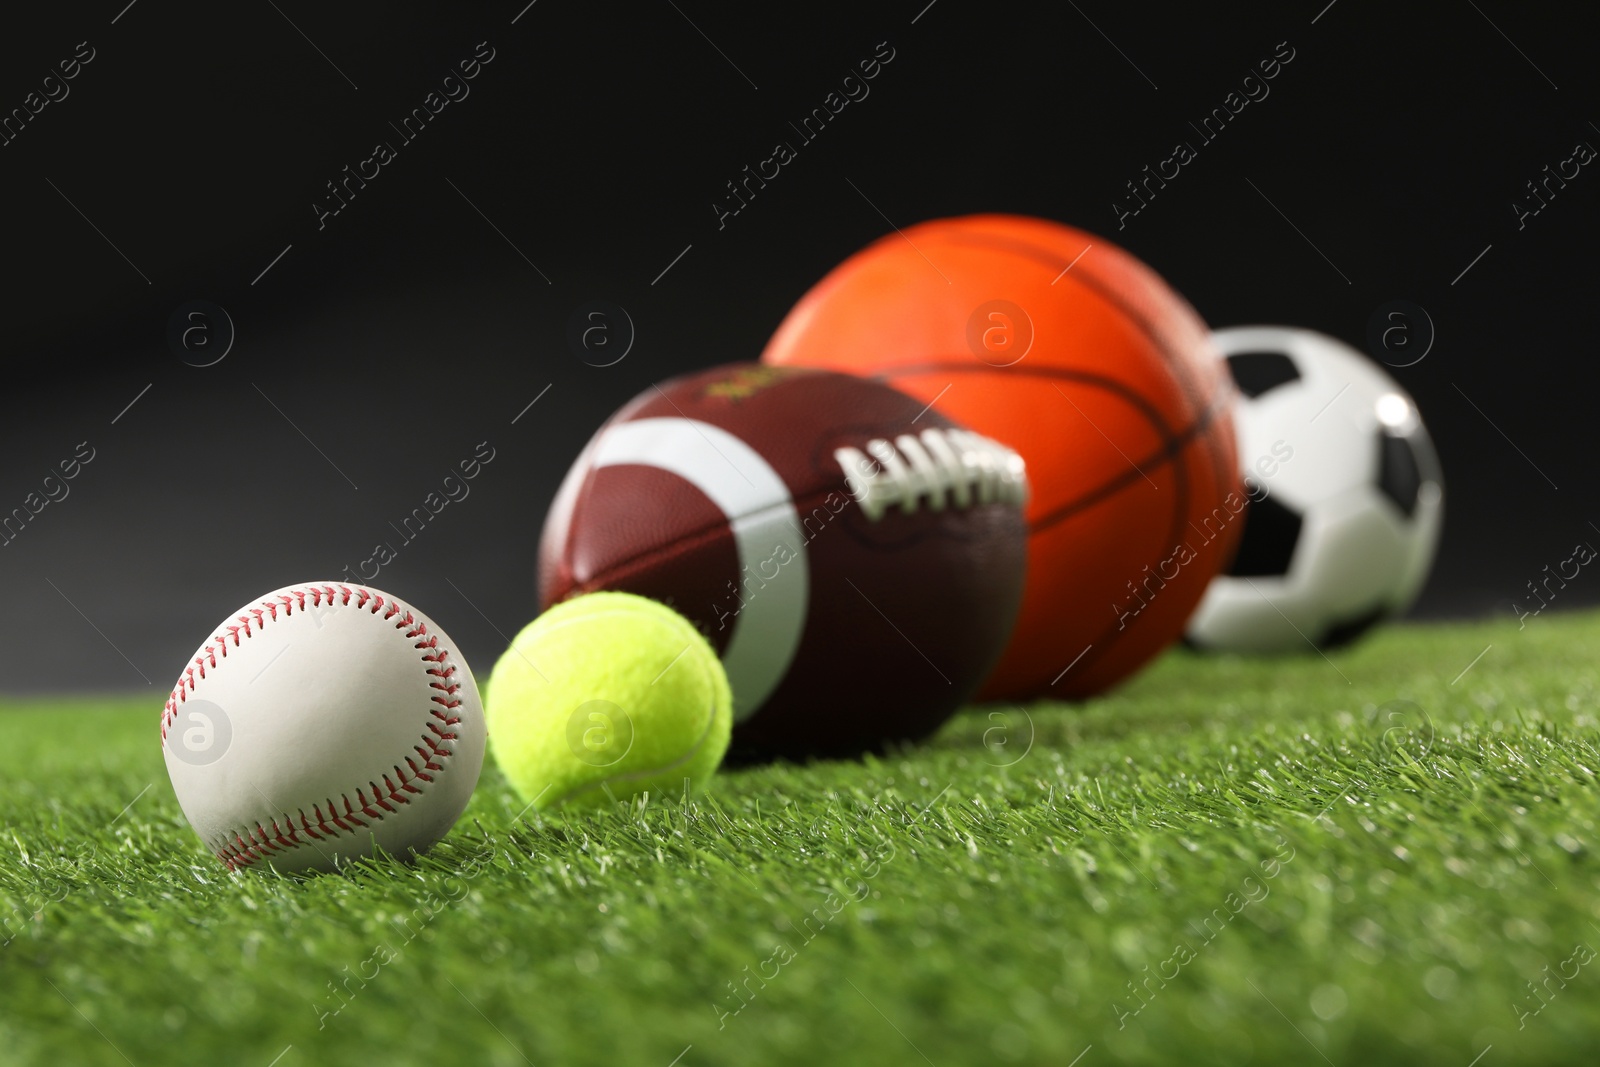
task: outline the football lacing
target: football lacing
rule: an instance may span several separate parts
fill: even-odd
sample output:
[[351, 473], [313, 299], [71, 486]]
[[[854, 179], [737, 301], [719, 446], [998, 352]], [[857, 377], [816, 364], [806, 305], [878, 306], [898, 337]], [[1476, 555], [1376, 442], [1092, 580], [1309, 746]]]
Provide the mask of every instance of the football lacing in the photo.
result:
[[990, 503], [1025, 504], [1028, 492], [1024, 461], [1015, 451], [993, 440], [967, 430], [930, 428], [918, 435], [901, 434], [892, 442], [878, 437], [867, 442], [865, 453], [851, 446], [836, 448], [833, 456], [843, 470], [852, 495], [868, 519], [876, 522], [888, 507], [897, 505], [906, 513], [914, 513], [925, 500], [928, 510], [941, 511], [948, 501], [957, 508]]

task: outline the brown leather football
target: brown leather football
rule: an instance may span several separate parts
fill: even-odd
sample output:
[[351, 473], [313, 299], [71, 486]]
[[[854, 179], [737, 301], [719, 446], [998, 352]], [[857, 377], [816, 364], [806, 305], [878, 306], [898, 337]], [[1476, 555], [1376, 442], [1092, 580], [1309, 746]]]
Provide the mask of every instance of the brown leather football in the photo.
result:
[[1020, 604], [1026, 557], [1025, 472], [1017, 454], [956, 424], [889, 386], [823, 370], [735, 364], [674, 379], [646, 391], [615, 414], [586, 446], [561, 486], [546, 521], [539, 557], [542, 606], [601, 589], [629, 591], [665, 602], [690, 619], [716, 647], [732, 683], [735, 723], [729, 762], [850, 756], [929, 735], [977, 689], [1005, 646]]

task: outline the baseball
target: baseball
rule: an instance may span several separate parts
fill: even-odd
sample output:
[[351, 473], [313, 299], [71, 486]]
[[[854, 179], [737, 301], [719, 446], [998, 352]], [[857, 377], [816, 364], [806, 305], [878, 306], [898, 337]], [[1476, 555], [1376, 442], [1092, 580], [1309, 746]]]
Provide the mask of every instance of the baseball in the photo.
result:
[[424, 851], [447, 833], [467, 804], [479, 777], [487, 735], [478, 688], [467, 665], [447, 636], [424, 614], [384, 592], [340, 583], [312, 583], [282, 588], [246, 605], [216, 629], [178, 679], [162, 715], [161, 734], [165, 763], [182, 810], [207, 848], [231, 870], [266, 864], [280, 871], [327, 870], [378, 851], [404, 858]]

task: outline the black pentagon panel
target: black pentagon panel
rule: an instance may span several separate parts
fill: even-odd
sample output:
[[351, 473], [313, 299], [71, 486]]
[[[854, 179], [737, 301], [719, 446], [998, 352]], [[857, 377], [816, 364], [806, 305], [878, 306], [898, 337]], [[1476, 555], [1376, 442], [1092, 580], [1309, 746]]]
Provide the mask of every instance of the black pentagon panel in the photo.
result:
[[1299, 370], [1290, 357], [1282, 352], [1261, 351], [1236, 353], [1226, 357], [1231, 374], [1240, 390], [1248, 397], [1256, 398], [1274, 388], [1300, 378]]
[[1287, 575], [1302, 526], [1302, 518], [1269, 495], [1249, 503], [1237, 553], [1227, 573], [1237, 577], [1281, 577]]
[[1410, 437], [1382, 433], [1379, 442], [1379, 468], [1377, 485], [1381, 492], [1392, 500], [1408, 518], [1413, 516], [1418, 502], [1422, 479], [1419, 465]]
[[1330, 625], [1317, 645], [1320, 650], [1331, 650], [1351, 644], [1373, 627], [1388, 617], [1390, 612], [1388, 607], [1383, 606], [1345, 621], [1335, 623]]

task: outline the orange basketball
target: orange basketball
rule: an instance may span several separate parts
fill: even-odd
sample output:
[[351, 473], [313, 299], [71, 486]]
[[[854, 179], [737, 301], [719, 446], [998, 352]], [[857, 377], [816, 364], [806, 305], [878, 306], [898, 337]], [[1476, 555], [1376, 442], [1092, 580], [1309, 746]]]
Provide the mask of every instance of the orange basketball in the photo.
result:
[[970, 429], [1009, 444], [1025, 458], [1032, 487], [1027, 585], [1015, 631], [979, 698], [1085, 697], [1121, 681], [1178, 636], [1213, 576], [1229, 561], [1240, 531], [1245, 500], [1239, 478], [1230, 412], [1234, 387], [1199, 315], [1146, 265], [1103, 238], [1048, 221], [1018, 216], [984, 215], [927, 222], [883, 238], [843, 262], [803, 297], [776, 331], [762, 358], [771, 363], [819, 366], [875, 377], [908, 392]]

